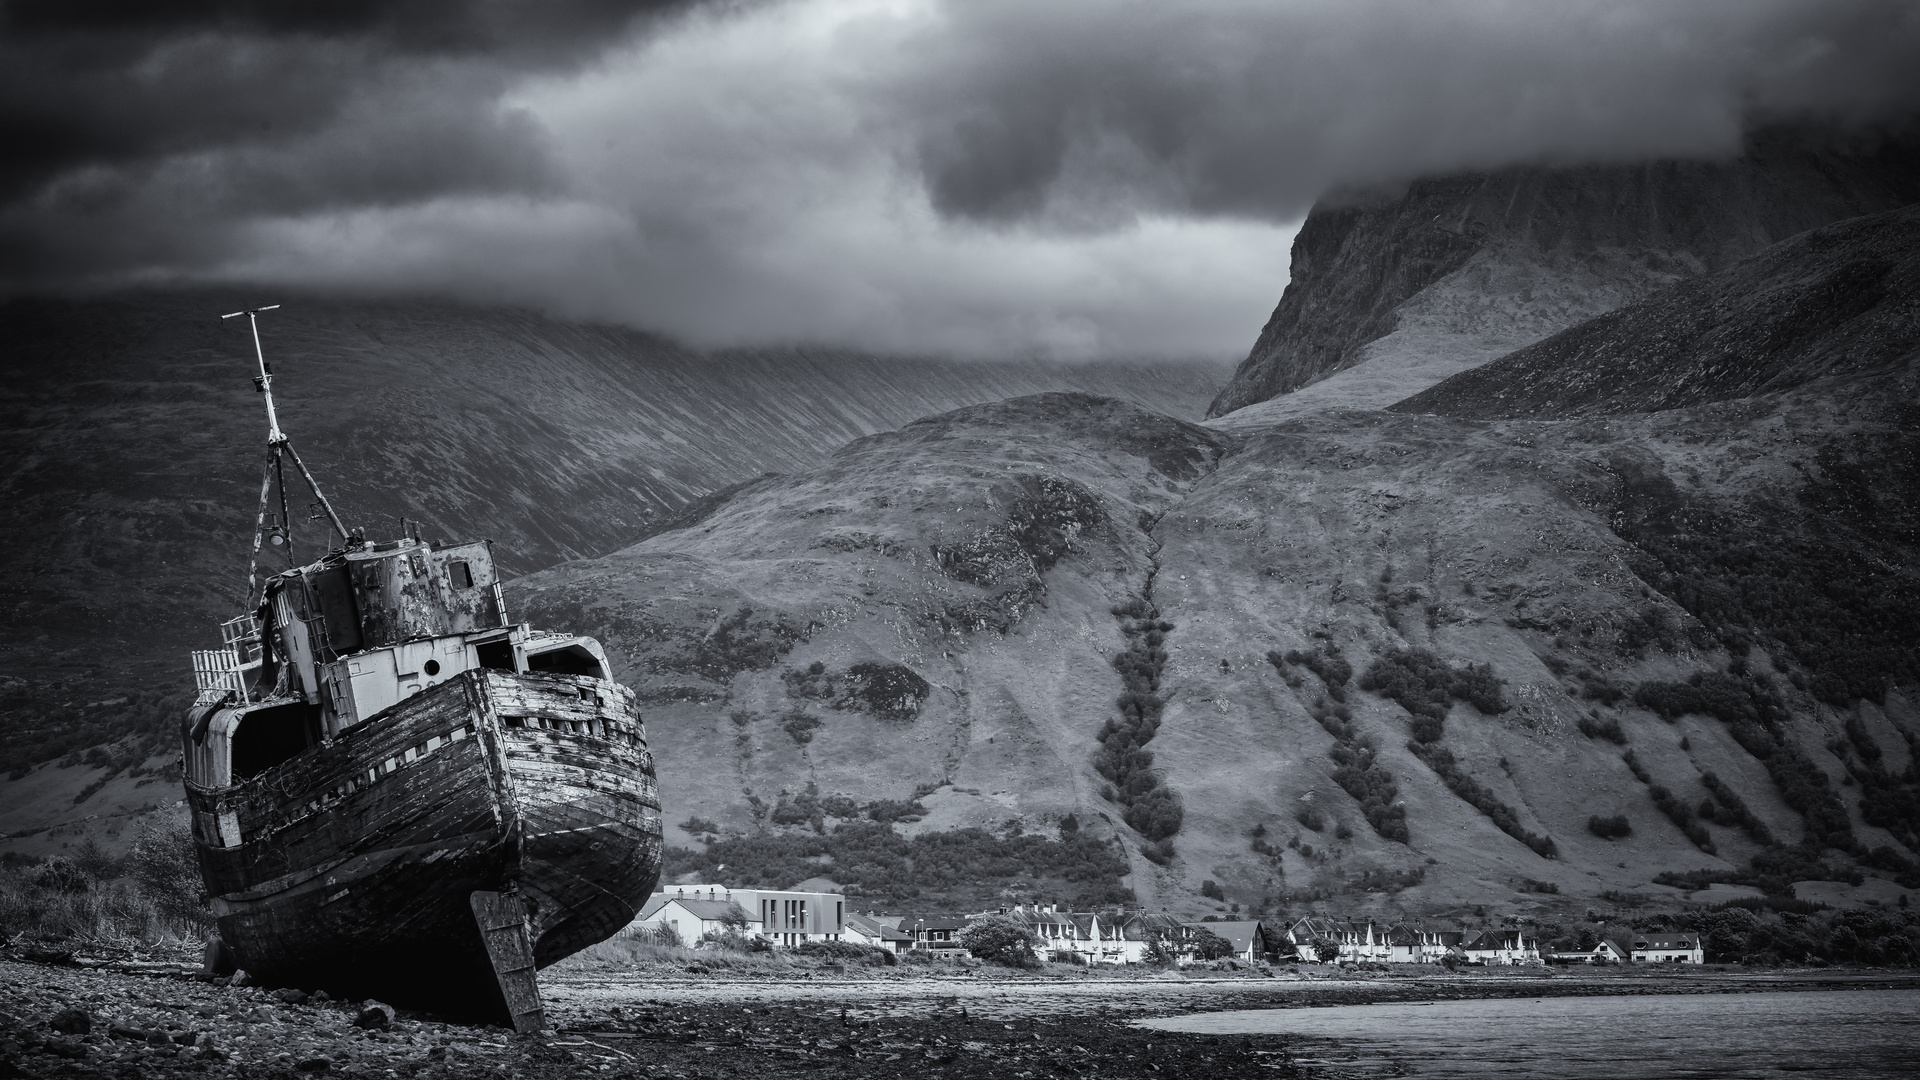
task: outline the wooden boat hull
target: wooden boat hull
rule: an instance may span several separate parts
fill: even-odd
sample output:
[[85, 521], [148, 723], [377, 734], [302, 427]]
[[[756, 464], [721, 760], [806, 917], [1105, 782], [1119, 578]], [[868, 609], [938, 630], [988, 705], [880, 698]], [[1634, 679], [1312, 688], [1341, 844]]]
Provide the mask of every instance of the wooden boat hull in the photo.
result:
[[615, 682], [583, 676], [474, 670], [434, 686], [333, 739], [228, 789], [188, 791], [201, 863], [223, 940], [240, 966], [263, 981], [470, 1015], [504, 1019], [507, 1008], [471, 905], [474, 893], [506, 894], [525, 906], [535, 965], [544, 966], [611, 936], [631, 920], [658, 881], [662, 831], [652, 763], [631, 691]]

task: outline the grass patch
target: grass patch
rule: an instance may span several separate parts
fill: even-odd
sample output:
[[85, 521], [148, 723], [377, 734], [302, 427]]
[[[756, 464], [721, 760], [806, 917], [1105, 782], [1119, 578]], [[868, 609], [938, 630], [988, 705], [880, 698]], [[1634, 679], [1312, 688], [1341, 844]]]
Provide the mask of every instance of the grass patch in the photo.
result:
[[846, 887], [847, 894], [886, 903], [923, 902], [952, 907], [1003, 903], [999, 898], [1009, 891], [1031, 899], [1052, 899], [1088, 907], [1127, 902], [1133, 895], [1118, 882], [1130, 869], [1118, 846], [1077, 833], [1057, 840], [1037, 834], [994, 834], [979, 828], [923, 833], [909, 839], [883, 823], [851, 820], [823, 833], [774, 833], [720, 839], [702, 851], [673, 847], [667, 848], [663, 881], [694, 871], [705, 881], [738, 888], [782, 888], [823, 873]]
[[1505, 833], [1524, 844], [1543, 858], [1557, 858], [1557, 846], [1552, 837], [1533, 833], [1522, 826], [1517, 813], [1461, 768], [1450, 751], [1433, 743], [1408, 742], [1408, 749], [1430, 767], [1454, 794], [1480, 811]]
[[141, 823], [128, 856], [114, 859], [89, 842], [75, 857], [57, 855], [43, 861], [12, 860], [0, 865], [0, 934], [7, 938], [97, 949], [196, 949], [214, 924], [207, 907], [187, 822], [153, 815]]

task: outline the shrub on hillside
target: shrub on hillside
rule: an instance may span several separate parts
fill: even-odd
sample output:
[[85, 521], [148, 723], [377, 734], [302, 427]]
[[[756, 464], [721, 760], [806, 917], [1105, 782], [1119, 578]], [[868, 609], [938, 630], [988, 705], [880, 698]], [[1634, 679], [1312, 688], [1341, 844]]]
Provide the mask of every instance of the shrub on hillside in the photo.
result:
[[1611, 840], [1631, 836], [1632, 830], [1630, 823], [1625, 815], [1601, 816], [1595, 815], [1589, 817], [1587, 824], [1588, 830], [1594, 835]]
[[1359, 683], [1361, 689], [1373, 691], [1400, 704], [1414, 719], [1414, 738], [1421, 743], [1437, 742], [1442, 736], [1445, 717], [1453, 701], [1465, 701], [1489, 715], [1505, 712], [1511, 707], [1503, 695], [1502, 683], [1487, 664], [1452, 667], [1429, 650], [1413, 648], [1386, 652], [1370, 664]]
[[1123, 689], [1116, 701], [1119, 717], [1107, 720], [1095, 737], [1100, 745], [1092, 760], [1096, 771], [1110, 782], [1108, 797], [1124, 806], [1123, 817], [1127, 824], [1151, 841], [1163, 841], [1180, 831], [1184, 816], [1182, 802], [1153, 767], [1153, 754], [1144, 747], [1156, 736], [1165, 704], [1160, 691], [1160, 674], [1168, 657], [1163, 642], [1175, 624], [1159, 619], [1157, 610], [1142, 597], [1112, 609], [1128, 642], [1127, 650], [1113, 657], [1112, 666], [1121, 677]]
[[1269, 663], [1284, 675], [1288, 664], [1299, 665], [1314, 673], [1325, 686], [1329, 697], [1336, 702], [1344, 702], [1346, 698], [1346, 687], [1353, 675], [1352, 665], [1328, 642], [1323, 642], [1320, 648], [1312, 651], [1290, 650], [1283, 655], [1277, 651], [1268, 651], [1267, 656]]
[[1701, 850], [1708, 854], [1718, 854], [1707, 829], [1694, 816], [1693, 809], [1662, 785], [1649, 785], [1649, 793], [1657, 808]]
[[1625, 744], [1628, 738], [1616, 719], [1602, 720], [1590, 717], [1580, 717], [1576, 725], [1583, 735], [1591, 739], [1604, 739], [1619, 744]]
[[793, 710], [784, 715], [778, 724], [793, 740], [798, 745], [805, 745], [812, 740], [815, 731], [823, 725], [823, 721], [818, 717], [800, 710]]

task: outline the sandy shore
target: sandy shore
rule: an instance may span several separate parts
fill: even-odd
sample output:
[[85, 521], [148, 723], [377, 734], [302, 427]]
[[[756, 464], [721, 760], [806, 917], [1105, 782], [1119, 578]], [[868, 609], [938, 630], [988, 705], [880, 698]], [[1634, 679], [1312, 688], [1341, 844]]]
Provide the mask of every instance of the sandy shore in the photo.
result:
[[700, 977], [678, 972], [555, 971], [544, 981], [553, 1030], [533, 1037], [401, 1011], [383, 1028], [362, 1003], [304, 999], [297, 992], [221, 987], [180, 975], [0, 960], [0, 1078], [190, 1076], [250, 1078], [331, 1075], [440, 1078], [596, 1076], [715, 1080], [773, 1077], [951, 1077], [956, 1078], [1305, 1076], [1282, 1037], [1227, 1038], [1148, 1031], [1130, 1025], [1135, 1018], [1227, 1009], [1312, 1007], [1380, 1001], [1547, 995], [1683, 993], [1920, 984], [1920, 976], [1879, 972], [1644, 972], [1529, 971], [1339, 977], [1305, 969], [1300, 974], [1118, 977], [881, 971], [866, 975], [773, 980]]

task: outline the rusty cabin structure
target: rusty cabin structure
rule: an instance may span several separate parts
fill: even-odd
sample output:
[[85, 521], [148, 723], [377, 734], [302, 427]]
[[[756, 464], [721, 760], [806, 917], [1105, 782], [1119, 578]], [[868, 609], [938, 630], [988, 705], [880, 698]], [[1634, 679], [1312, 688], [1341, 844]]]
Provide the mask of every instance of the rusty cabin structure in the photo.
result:
[[[591, 637], [537, 630], [508, 619], [489, 541], [432, 544], [415, 535], [376, 544], [344, 526], [279, 427], [256, 328], [257, 387], [266, 397], [270, 435], [245, 613], [222, 625], [222, 647], [192, 654], [199, 695], [184, 721], [185, 785], [199, 861], [223, 943], [237, 965], [267, 984], [296, 985], [505, 1021], [524, 1031], [544, 1025], [535, 971], [612, 935], [631, 921], [656, 885], [663, 845], [654, 767], [633, 691], [611, 679], [603, 648]], [[328, 546], [317, 560], [297, 564], [285, 472], [289, 460], [312, 491], [316, 519], [328, 522]], [[283, 548], [288, 567], [261, 580], [261, 555]]]

